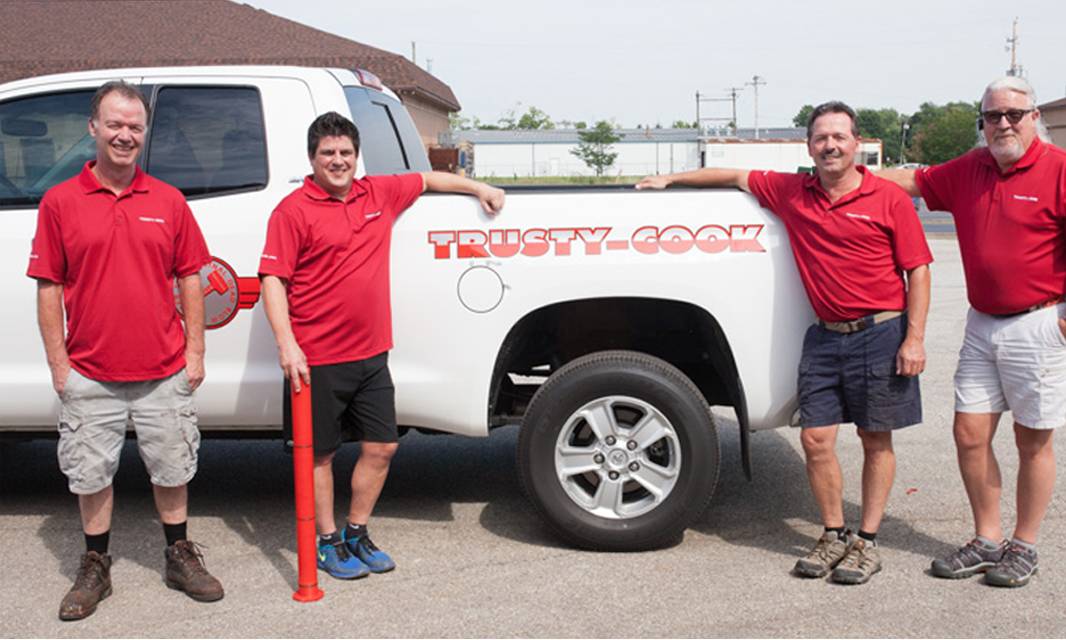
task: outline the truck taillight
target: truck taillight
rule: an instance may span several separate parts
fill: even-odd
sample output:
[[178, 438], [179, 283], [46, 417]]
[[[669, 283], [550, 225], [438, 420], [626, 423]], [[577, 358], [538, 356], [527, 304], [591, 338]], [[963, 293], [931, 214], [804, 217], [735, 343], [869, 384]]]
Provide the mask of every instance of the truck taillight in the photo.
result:
[[383, 85], [379, 77], [372, 73], [364, 69], [355, 69], [354, 71], [363, 86], [370, 87], [379, 90], [383, 90]]

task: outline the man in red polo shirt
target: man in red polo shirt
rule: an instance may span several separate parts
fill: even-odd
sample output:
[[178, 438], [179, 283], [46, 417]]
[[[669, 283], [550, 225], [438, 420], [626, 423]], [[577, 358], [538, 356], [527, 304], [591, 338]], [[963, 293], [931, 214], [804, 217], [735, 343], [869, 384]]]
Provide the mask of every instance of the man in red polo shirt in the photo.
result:
[[[311, 385], [313, 422], [315, 511], [318, 533], [318, 566], [336, 578], [352, 579], [392, 570], [396, 563], [369, 539], [367, 523], [385, 482], [391, 460], [398, 446], [393, 386], [386, 361], [392, 345], [389, 270], [389, 253], [392, 223], [426, 190], [474, 194], [488, 213], [497, 213], [504, 204], [504, 191], [451, 174], [434, 172], [354, 178], [360, 138], [354, 123], [333, 111], [317, 118], [308, 129], [308, 153], [313, 173], [277, 206], [270, 218], [260, 268], [265, 308], [278, 345], [280, 366], [297, 392], [303, 382]], [[338, 533], [334, 517], [333, 457], [344, 440], [361, 440], [361, 452], [351, 477], [352, 492], [346, 527]], [[284, 415], [287, 440], [291, 431], [290, 395], [286, 384]]]
[[[192, 395], [204, 377], [204, 319], [199, 270], [209, 259], [205, 242], [181, 192], [143, 173], [136, 164], [144, 139], [149, 105], [138, 89], [122, 82], [108, 82], [93, 95], [88, 129], [96, 144], [96, 160], [88, 162], [79, 175], [53, 187], [42, 198], [27, 274], [38, 281], [38, 319], [55, 390], [60, 398], [58, 460], [73, 493], [77, 494], [87, 547], [74, 584], [61, 603], [59, 617], [68, 621], [92, 615], [99, 601], [111, 594], [109, 540], [113, 501], [112, 483], [126, 436], [127, 420], [134, 424], [140, 454], [151, 477], [154, 497], [166, 538], [166, 584], [201, 602], [223, 598], [222, 585], [205, 570], [198, 546], [186, 538], [187, 484], [196, 472], [199, 437]], [[185, 315], [183, 323], [173, 299], [176, 278]]]
[[[983, 131], [980, 147], [946, 163], [916, 171], [896, 170], [883, 172], [883, 177], [897, 182], [913, 195], [923, 197], [931, 210], [946, 210], [953, 213], [971, 307], [955, 377], [955, 409], [954, 432], [959, 466], [975, 520], [975, 538], [953, 554], [933, 561], [932, 572], [939, 577], [960, 578], [986, 571], [985, 582], [998, 586], [1024, 586], [1037, 570], [1036, 540], [1052, 495], [1056, 470], [1052, 446], [1054, 429], [1066, 423], [1066, 307], [1063, 303], [1066, 277], [1066, 152], [1052, 145], [1029, 84], [1018, 77], [1006, 77], [990, 83], [983, 94], [978, 125]], [[1015, 441], [1018, 451], [1017, 516], [1012, 540], [1003, 540], [1000, 510], [1001, 476], [992, 443], [1001, 414], [1006, 410], [1013, 412]]]
[[[925, 366], [924, 335], [930, 288], [928, 264], [933, 261], [912, 203], [903, 191], [854, 164], [859, 141], [854, 112], [842, 102], [827, 102], [814, 109], [807, 124], [808, 148], [817, 168], [814, 176], [711, 168], [643, 179], [636, 188], [664, 188], [672, 184], [707, 187], [736, 187], [748, 192], [785, 222], [799, 273], [819, 322], [807, 329], [799, 369], [799, 397], [808, 479], [826, 528], [811, 552], [797, 562], [794, 571], [804, 577], [823, 577], [831, 571], [834, 582], [864, 584], [882, 565], [876, 538], [896, 470], [891, 431], [922, 421], [918, 376]], [[834, 450], [838, 428], [841, 422], [855, 422], [864, 450], [861, 523], [857, 539], [852, 539], [844, 524], [841, 469]]]

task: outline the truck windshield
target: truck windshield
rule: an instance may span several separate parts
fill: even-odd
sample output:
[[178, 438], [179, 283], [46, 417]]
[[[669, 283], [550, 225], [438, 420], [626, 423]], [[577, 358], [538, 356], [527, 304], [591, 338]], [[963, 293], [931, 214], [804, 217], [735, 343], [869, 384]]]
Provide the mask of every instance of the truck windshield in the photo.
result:
[[382, 175], [429, 171], [430, 165], [420, 137], [403, 105], [395, 99], [381, 92], [361, 87], [344, 87], [345, 94], [353, 120], [359, 130], [360, 142], [360, 153], [363, 157], [367, 175]]

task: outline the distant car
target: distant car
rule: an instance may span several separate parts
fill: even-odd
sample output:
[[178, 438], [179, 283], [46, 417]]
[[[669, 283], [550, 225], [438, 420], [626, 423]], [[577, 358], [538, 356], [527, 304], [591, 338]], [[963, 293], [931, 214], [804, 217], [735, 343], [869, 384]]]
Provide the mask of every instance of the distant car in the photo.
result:
[[929, 166], [922, 163], [904, 163], [896, 167], [898, 169], [907, 169], [914, 170], [922, 168]]

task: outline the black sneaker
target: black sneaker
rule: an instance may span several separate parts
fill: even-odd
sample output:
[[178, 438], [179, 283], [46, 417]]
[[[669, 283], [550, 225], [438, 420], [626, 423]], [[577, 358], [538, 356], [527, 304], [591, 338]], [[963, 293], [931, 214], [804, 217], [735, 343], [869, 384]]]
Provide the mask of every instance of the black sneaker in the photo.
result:
[[1037, 553], [1035, 549], [1028, 549], [1018, 544], [1010, 543], [1007, 547], [1001, 559], [993, 568], [988, 570], [985, 577], [986, 583], [993, 586], [1006, 587], [1018, 587], [1025, 586], [1037, 571]]
[[931, 565], [931, 571], [934, 576], [951, 579], [959, 579], [969, 577], [980, 572], [985, 572], [994, 567], [1002, 558], [1008, 544], [1005, 540], [995, 548], [989, 549], [976, 538], [946, 557], [934, 560]]

